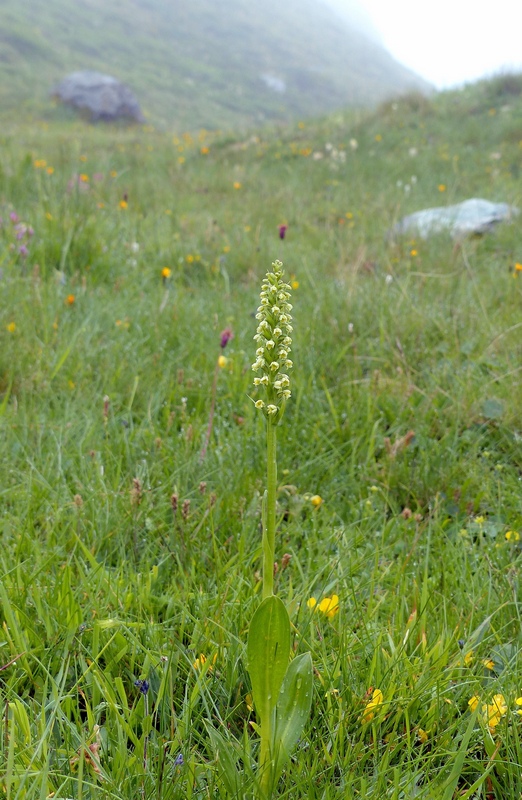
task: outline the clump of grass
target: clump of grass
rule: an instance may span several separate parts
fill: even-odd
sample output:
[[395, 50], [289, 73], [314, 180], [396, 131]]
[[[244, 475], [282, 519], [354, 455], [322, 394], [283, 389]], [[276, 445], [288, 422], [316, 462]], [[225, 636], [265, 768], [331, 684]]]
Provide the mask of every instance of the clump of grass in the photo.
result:
[[522, 93], [522, 73], [504, 72], [484, 83], [484, 87], [490, 96], [496, 99], [506, 99], [519, 97]]

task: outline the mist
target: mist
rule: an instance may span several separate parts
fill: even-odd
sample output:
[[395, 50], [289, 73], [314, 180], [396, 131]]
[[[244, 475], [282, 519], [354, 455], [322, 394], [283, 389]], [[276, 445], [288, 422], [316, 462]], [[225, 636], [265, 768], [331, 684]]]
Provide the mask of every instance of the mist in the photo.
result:
[[336, 11], [343, 20], [349, 24], [351, 28], [357, 30], [371, 40], [382, 45], [382, 36], [367, 9], [356, 0], [322, 0], [324, 4]]
[[361, 32], [382, 44], [394, 58], [439, 88], [454, 86], [507, 71], [522, 72], [522, 3], [518, 0], [497, 0], [494, 7], [478, 4], [473, 0], [440, 0], [436, 3], [424, 4], [414, 0], [360, 0], [322, 0]]

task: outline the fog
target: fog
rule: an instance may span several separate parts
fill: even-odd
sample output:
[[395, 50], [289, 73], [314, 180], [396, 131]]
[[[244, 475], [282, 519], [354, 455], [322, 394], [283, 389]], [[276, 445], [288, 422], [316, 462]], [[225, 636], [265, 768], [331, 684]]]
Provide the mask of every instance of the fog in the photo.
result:
[[435, 3], [427, 3], [417, 0], [362, 0], [322, 0], [344, 15], [372, 38], [378, 39], [397, 60], [440, 88], [452, 86], [508, 70], [522, 71], [522, 0], [497, 0], [494, 4], [478, 3], [474, 0], [439, 0]]
[[371, 39], [382, 44], [382, 36], [370, 12], [357, 0], [323, 0], [324, 4], [334, 9], [343, 19], [347, 20], [351, 27], [356, 28]]

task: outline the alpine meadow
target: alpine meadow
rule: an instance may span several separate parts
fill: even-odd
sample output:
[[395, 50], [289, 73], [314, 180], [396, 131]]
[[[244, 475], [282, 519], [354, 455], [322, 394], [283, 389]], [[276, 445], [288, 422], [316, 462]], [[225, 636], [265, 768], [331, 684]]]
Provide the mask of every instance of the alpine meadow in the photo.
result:
[[521, 483], [522, 245], [519, 215], [483, 235], [455, 240], [445, 231], [426, 238], [390, 237], [389, 231], [404, 215], [477, 197], [522, 208], [522, 75], [507, 75], [427, 97], [412, 92], [374, 107], [229, 132], [191, 127], [92, 125], [68, 117], [3, 122], [0, 138], [0, 457], [2, 462], [0, 581], [0, 795], [8, 800], [204, 800], [212, 798], [314, 800], [515, 800], [522, 796], [522, 639], [519, 597], [522, 537]]

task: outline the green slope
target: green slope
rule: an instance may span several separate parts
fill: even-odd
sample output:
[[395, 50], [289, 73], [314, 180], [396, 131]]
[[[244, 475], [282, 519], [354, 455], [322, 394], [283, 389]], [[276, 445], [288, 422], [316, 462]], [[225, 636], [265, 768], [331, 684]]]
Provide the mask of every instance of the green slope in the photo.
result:
[[[282, 120], [323, 113], [342, 106], [367, 105], [411, 88], [427, 88], [423, 81], [395, 62], [383, 48], [352, 29], [319, 0], [266, 0], [262, 3], [252, 3], [248, 0], [228, 0], [226, 8], [209, 0], [170, 3], [159, 0], [78, 0], [8, 0], [0, 3], [0, 112], [3, 118], [31, 114], [51, 118], [54, 114], [49, 98], [50, 88], [71, 70], [96, 69], [123, 79], [135, 92], [145, 113], [155, 125], [174, 125], [180, 128], [249, 126], [267, 120]], [[278, 92], [266, 84], [274, 79], [284, 82], [285, 92]]]

